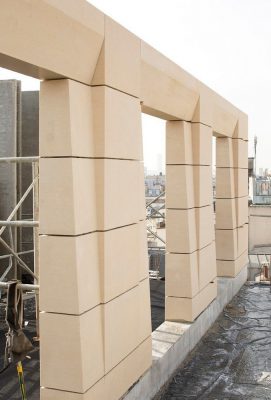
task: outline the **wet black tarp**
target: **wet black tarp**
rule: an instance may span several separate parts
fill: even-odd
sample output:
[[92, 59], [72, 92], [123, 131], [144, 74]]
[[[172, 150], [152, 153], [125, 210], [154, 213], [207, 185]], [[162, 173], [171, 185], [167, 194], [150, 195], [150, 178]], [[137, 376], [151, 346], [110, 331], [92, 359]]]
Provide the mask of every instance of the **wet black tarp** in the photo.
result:
[[265, 287], [254, 284], [246, 284], [230, 304], [225, 308], [223, 313], [214, 324], [178, 371], [169, 384], [157, 398], [165, 400], [235, 400], [239, 399], [256, 400], [271, 399], [271, 300], [270, 287]]

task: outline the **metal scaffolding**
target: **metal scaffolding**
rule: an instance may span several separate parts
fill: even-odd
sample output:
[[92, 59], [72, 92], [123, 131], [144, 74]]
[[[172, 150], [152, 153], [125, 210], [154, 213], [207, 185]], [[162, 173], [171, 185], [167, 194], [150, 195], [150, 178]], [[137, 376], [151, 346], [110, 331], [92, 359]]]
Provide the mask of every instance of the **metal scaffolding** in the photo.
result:
[[[157, 227], [165, 226], [165, 215], [160, 211], [165, 209], [165, 191], [164, 191], [146, 204], [146, 218], [147, 226], [146, 226], [148, 237], [148, 243], [149, 265], [149, 275], [150, 279], [160, 279], [163, 277], [163, 273], [161, 273], [161, 269], [162, 259], [165, 253], [165, 238], [161, 237], [157, 232]], [[156, 245], [155, 241], [159, 242]]]
[[[33, 277], [34, 281], [34, 284], [21, 284], [19, 285], [23, 290], [35, 292], [36, 302], [37, 337], [39, 337], [39, 256], [38, 236], [39, 218], [39, 193], [38, 189], [39, 169], [39, 157], [7, 157], [3, 158], [0, 158], [0, 163], [32, 163], [32, 182], [19, 200], [6, 220], [0, 222], [0, 242], [7, 251], [7, 254], [0, 256], [0, 259], [9, 259], [9, 263], [7, 267], [0, 277], [0, 299], [1, 297], [1, 289], [5, 291], [8, 287], [8, 282], [4, 282], [7, 278], [8, 274], [13, 270], [13, 277], [16, 281], [18, 278], [18, 266], [20, 267]], [[25, 251], [17, 252], [12, 230], [14, 228], [28, 227], [33, 228], [33, 249]], [[33, 195], [33, 220], [18, 220], [16, 215], [31, 191]], [[29, 253], [34, 253], [34, 271], [29, 267], [21, 257], [21, 256]], [[8, 229], [9, 245], [7, 242], [2, 236], [6, 229]]]

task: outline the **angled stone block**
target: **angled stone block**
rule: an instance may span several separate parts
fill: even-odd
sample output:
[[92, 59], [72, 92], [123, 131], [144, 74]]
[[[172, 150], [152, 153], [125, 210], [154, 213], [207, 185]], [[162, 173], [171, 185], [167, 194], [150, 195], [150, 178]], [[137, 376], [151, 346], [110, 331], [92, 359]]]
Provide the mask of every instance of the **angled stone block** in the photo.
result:
[[[166, 207], [169, 208], [183, 208], [183, 209], [195, 207], [194, 178], [194, 174], [193, 174], [195, 167], [188, 165], [166, 165]], [[197, 187], [197, 192], [199, 191]]]
[[97, 212], [95, 194], [95, 160], [75, 158], [42, 158], [39, 165], [40, 169], [40, 177], [39, 181], [40, 195], [40, 234], [65, 235], [75, 235], [92, 232], [97, 229], [96, 216]]
[[143, 257], [142, 252], [146, 249], [142, 248], [139, 240], [139, 236], [141, 231], [139, 223], [103, 232], [97, 233], [99, 240], [99, 255], [100, 269], [102, 276], [102, 282], [101, 286], [102, 294], [102, 302], [105, 303], [129, 290], [137, 285], [139, 280], [139, 267], [140, 261]]
[[40, 134], [39, 153], [41, 157], [55, 157], [64, 156], [68, 157], [72, 156], [81, 157], [94, 157], [95, 155], [93, 124], [93, 118], [91, 89], [90, 87], [68, 79], [55, 80], [45, 81], [41, 83], [40, 98]]
[[235, 168], [234, 171], [235, 191], [235, 197], [243, 197], [248, 196], [248, 169]]
[[216, 140], [216, 167], [231, 168], [234, 166], [233, 155], [233, 142], [232, 138], [222, 137], [218, 137]]
[[138, 343], [144, 342], [147, 338], [151, 336], [152, 329], [151, 324], [151, 316], [150, 293], [150, 281], [148, 276], [147, 278], [140, 282], [138, 286], [138, 291], [139, 313], [139, 317], [137, 321], [139, 330], [138, 335]]
[[139, 280], [141, 281], [145, 279], [145, 278], [149, 276], [149, 263], [148, 256], [147, 237], [146, 222], [141, 220], [138, 224], [138, 239], [140, 251], [139, 254], [140, 259], [139, 260], [139, 267], [138, 265], [139, 271]]
[[193, 165], [207, 165], [212, 166], [212, 129], [208, 126], [198, 123], [192, 123], [192, 136], [193, 158]]
[[143, 160], [142, 150], [141, 113], [140, 103], [138, 99], [115, 90], [104, 86], [92, 88], [74, 81], [62, 79], [42, 82], [41, 86], [40, 103], [41, 114], [40, 121], [40, 155], [46, 157], [72, 156], [79, 157], [100, 157]]
[[196, 218], [195, 209], [179, 210], [174, 210], [168, 209], [166, 214], [167, 222], [167, 233], [166, 248], [168, 252], [177, 253], [191, 253], [197, 250]]
[[93, 127], [95, 142], [95, 157], [100, 157], [143, 160], [143, 149], [141, 125], [141, 108], [139, 99], [105, 86], [92, 88], [93, 118]]
[[200, 249], [210, 244], [214, 239], [214, 220], [213, 205], [199, 208], [195, 208], [196, 220], [197, 242], [197, 248]]
[[[41, 351], [40, 355], [41, 361], [41, 386], [60, 390], [83, 393], [104, 376], [104, 361], [103, 338], [102, 311], [101, 305], [79, 316], [73, 316], [61, 314], [45, 313], [40, 313]], [[72, 358], [73, 362], [69, 362]]]
[[101, 85], [109, 86], [136, 97], [139, 97], [140, 84], [140, 39], [127, 30], [109, 17], [105, 16], [105, 38], [92, 81], [92, 86]]
[[201, 312], [216, 298], [217, 294], [217, 284], [216, 279], [214, 282], [210, 283], [203, 289], [194, 297], [192, 299], [188, 298], [166, 297], [166, 321], [186, 321], [190, 322], [194, 321]]
[[[105, 376], [106, 400], [110, 399], [117, 400], [121, 398], [136, 381], [151, 367], [152, 361], [152, 341], [150, 336], [143, 342], [132, 352]], [[85, 400], [92, 400], [92, 398], [90, 397]]]
[[212, 127], [213, 125], [213, 102], [214, 94], [206, 85], [201, 82], [198, 82], [198, 87], [199, 93], [200, 95], [193, 114], [192, 121], [194, 123], [199, 123], [204, 124], [207, 126]]
[[143, 41], [141, 41], [141, 90], [140, 97], [142, 101], [142, 111], [148, 114], [167, 120], [178, 120], [191, 121], [199, 98], [198, 87], [198, 81], [177, 65], [173, 63], [163, 55]]
[[235, 260], [217, 260], [217, 276], [235, 277], [248, 262], [248, 255], [247, 250], [242, 254]]
[[[101, 301], [100, 287], [102, 286], [101, 275], [101, 266], [99, 261], [98, 248], [98, 233], [92, 233], [87, 235], [77, 236], [49, 236], [41, 235], [39, 243], [40, 245], [40, 282], [41, 286], [40, 299], [40, 310], [53, 313], [74, 314], [81, 314], [98, 305]], [[59, 286], [61, 282], [61, 291]]]
[[232, 229], [234, 230], [217, 230], [215, 231], [216, 241], [216, 255], [218, 260], [235, 260], [237, 257], [238, 242], [237, 241], [237, 229]]
[[139, 327], [138, 323], [140, 314], [139, 309], [139, 289], [137, 285], [131, 290], [103, 305], [104, 331], [103, 335], [104, 341], [105, 373], [107, 373], [118, 364], [134, 350], [139, 344]]
[[237, 227], [237, 223], [236, 206], [237, 199], [218, 199], [220, 198], [216, 199], [216, 229], [234, 229]]
[[165, 292], [166, 296], [175, 297], [187, 297], [192, 298], [198, 293], [199, 289], [199, 281], [198, 260], [198, 256], [197, 251], [190, 254], [178, 254], [166, 253], [166, 267]]
[[216, 265], [216, 251], [215, 244], [214, 240], [211, 244], [205, 247], [197, 252], [198, 270], [199, 291], [203, 289], [205, 287], [212, 281], [216, 278], [217, 274]]
[[106, 379], [102, 378], [90, 388], [87, 392], [83, 393], [78, 393], [59, 390], [55, 390], [50, 388], [41, 387], [40, 392], [40, 399], [43, 400], [108, 400], [108, 394], [106, 390], [105, 380]]
[[193, 165], [193, 160], [192, 137], [192, 129], [191, 124], [183, 121], [167, 121], [166, 126], [166, 164], [184, 164]]
[[235, 203], [237, 218], [237, 225], [238, 227], [242, 226], [247, 223], [248, 223], [248, 198], [246, 195], [245, 197], [237, 198], [235, 199]]
[[216, 198], [232, 198], [236, 197], [235, 192], [235, 188], [234, 169], [232, 168], [216, 168]]
[[[0, 18], [1, 34], [0, 46], [1, 50], [1, 66], [39, 79], [57, 79], [65, 77], [90, 85], [104, 38], [104, 14], [87, 2], [80, 0], [76, 2], [45, 0], [33, 3], [26, 0], [14, 0], [11, 9], [9, 0], [3, 0]], [[71, 40], [74, 45], [71, 53]], [[6, 34], [5, 41], [2, 31]]]
[[234, 139], [232, 140], [233, 146], [233, 166], [237, 168], [243, 168], [247, 169], [248, 167], [248, 142], [241, 139]]
[[96, 193], [98, 206], [96, 210], [98, 221], [98, 230], [107, 230], [135, 223], [141, 220], [145, 219], [146, 211], [145, 212], [144, 177], [143, 164], [137, 161], [103, 159], [95, 160], [96, 170]]
[[212, 176], [212, 170], [211, 166], [193, 166], [193, 178], [195, 197], [195, 207], [202, 207], [213, 204], [213, 199]]
[[245, 252], [248, 248], [248, 224], [244, 224], [244, 225], [240, 227], [239, 226], [237, 230], [238, 250], [238, 256], [239, 256]]

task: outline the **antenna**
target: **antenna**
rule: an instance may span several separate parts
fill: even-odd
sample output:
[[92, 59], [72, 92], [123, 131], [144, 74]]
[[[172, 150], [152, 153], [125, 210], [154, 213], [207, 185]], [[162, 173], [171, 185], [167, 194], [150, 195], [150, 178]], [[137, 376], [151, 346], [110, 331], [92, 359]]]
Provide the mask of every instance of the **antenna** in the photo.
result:
[[255, 175], [257, 175], [256, 170], [256, 159], [257, 149], [257, 145], [258, 139], [256, 135], [254, 137], [254, 149], [255, 163]]

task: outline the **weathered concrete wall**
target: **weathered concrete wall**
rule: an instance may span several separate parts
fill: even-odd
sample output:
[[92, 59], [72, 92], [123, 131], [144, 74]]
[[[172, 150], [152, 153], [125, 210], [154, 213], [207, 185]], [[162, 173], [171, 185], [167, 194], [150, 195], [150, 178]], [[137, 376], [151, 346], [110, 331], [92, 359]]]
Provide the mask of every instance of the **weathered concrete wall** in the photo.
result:
[[[18, 139], [18, 156], [39, 156], [39, 91], [27, 91], [21, 93], [22, 104], [21, 133]], [[23, 194], [32, 182], [32, 163], [28, 164], [24, 163], [19, 165], [17, 182], [19, 198]], [[33, 249], [33, 228], [21, 228], [18, 233], [18, 251], [25, 251]], [[25, 219], [33, 219], [33, 194], [32, 190], [24, 202], [20, 210], [20, 218]], [[22, 255], [22, 259], [27, 263], [27, 265], [33, 268], [34, 260], [33, 254]]]
[[248, 208], [249, 212], [249, 250], [252, 250], [254, 246], [271, 246], [271, 205], [252, 205]]
[[[0, 81], [0, 157], [13, 157], [17, 155], [17, 132], [20, 131], [21, 121], [21, 99], [20, 82], [13, 80], [7, 80], [5, 81]], [[5, 221], [17, 203], [17, 168], [16, 164], [0, 164], [0, 219]], [[0, 276], [4, 271], [9, 264], [9, 260], [4, 260], [0, 262], [1, 271]], [[9, 232], [7, 228], [3, 235], [8, 244], [11, 244]], [[15, 227], [12, 231], [13, 238], [15, 249], [17, 240]], [[2, 255], [8, 253], [6, 249], [1, 246], [0, 251]]]

